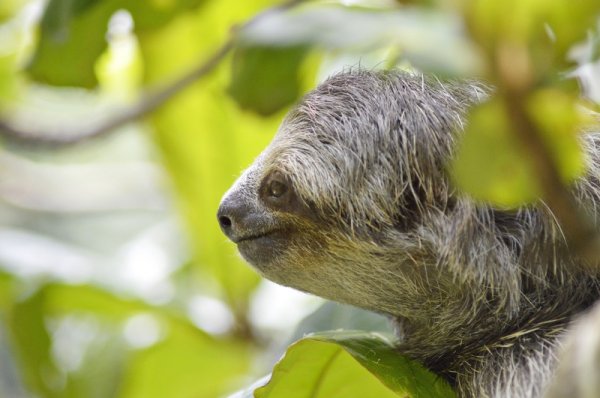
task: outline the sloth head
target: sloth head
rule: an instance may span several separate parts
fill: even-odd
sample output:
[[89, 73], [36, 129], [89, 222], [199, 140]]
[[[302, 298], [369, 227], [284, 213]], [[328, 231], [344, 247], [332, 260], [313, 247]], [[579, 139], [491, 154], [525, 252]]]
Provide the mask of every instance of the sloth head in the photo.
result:
[[[354, 71], [333, 76], [309, 93], [285, 119], [272, 142], [224, 196], [218, 212], [218, 219], [224, 233], [236, 244], [241, 255], [264, 276], [276, 282], [324, 297], [394, 315], [402, 315], [413, 296], [415, 301], [422, 300], [424, 285], [422, 281], [437, 260], [429, 257], [427, 243], [422, 238], [425, 226], [454, 207], [454, 199], [443, 170], [453, 147], [453, 131], [460, 128], [463, 111], [484, 92], [477, 85], [431, 82], [422, 77], [398, 72], [378, 72]], [[440, 279], [453, 277], [449, 275], [437, 275]]]

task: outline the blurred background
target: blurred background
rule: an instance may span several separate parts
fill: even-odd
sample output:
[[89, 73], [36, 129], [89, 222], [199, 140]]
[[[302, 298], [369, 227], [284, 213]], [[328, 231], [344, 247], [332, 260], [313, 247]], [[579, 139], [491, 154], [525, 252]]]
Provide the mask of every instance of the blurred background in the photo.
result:
[[[195, 0], [0, 0], [0, 181], [0, 397], [17, 398], [46, 397], [192, 398], [225, 396], [267, 374], [289, 343], [309, 332], [339, 328], [390, 331], [385, 318], [322, 300], [264, 281], [239, 258], [234, 246], [220, 233], [215, 216], [220, 198], [240, 173], [269, 142], [289, 107], [305, 92], [333, 73], [350, 68], [397, 68], [433, 71], [441, 77], [482, 75], [481, 51], [469, 41], [459, 15], [443, 0], [417, 9], [404, 1], [363, 1], [317, 2], [296, 12], [256, 14], [277, 4], [271, 1]], [[190, 81], [159, 108], [140, 113], [144, 117], [95, 134], [96, 127], [110, 122], [190, 71], [198, 71], [238, 29], [243, 33], [235, 50]], [[585, 95], [598, 101], [600, 94], [597, 35], [593, 32], [571, 52]]]
[[[228, 94], [232, 65], [231, 56], [208, 77], [194, 84], [147, 119], [129, 124], [90, 140], [79, 140], [79, 133], [139, 101], [143, 87], [157, 86], [188, 70], [222, 44], [232, 26], [273, 4], [268, 1], [238, 2], [161, 1], [129, 2], [135, 9], [128, 11], [126, 1], [91, 1], [0, 0], [0, 115], [14, 127], [34, 132], [45, 139], [4, 139], [0, 147], [0, 396], [10, 398], [43, 397], [222, 397], [268, 373], [289, 342], [309, 331], [345, 327], [388, 328], [385, 319], [331, 303], [298, 326], [300, 321], [323, 304], [319, 299], [263, 281], [239, 257], [234, 247], [220, 232], [215, 218], [219, 199], [236, 177], [270, 141], [286, 110], [279, 110], [268, 116], [240, 108]], [[292, 90], [303, 92], [340, 67], [380, 62], [378, 57], [338, 54], [327, 60], [315, 55], [305, 61]], [[146, 25], [138, 31], [133, 13]]]

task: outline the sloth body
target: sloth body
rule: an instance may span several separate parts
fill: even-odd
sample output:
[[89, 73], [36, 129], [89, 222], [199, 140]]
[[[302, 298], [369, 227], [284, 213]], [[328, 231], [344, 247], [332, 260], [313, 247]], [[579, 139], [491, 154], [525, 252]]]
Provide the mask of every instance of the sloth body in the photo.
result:
[[[561, 338], [573, 317], [589, 308], [599, 297], [598, 276], [585, 269], [570, 253], [550, 213], [542, 208], [530, 207], [509, 211], [480, 204], [454, 190], [444, 170], [452, 156], [467, 108], [487, 97], [485, 88], [475, 83], [443, 83], [399, 72], [354, 71], [333, 76], [307, 95], [285, 119], [273, 141], [224, 196], [218, 215], [223, 232], [237, 245], [242, 256], [268, 279], [316, 295], [385, 314], [395, 322], [399, 338], [398, 351], [420, 361], [455, 386], [461, 397], [541, 397], [555, 371]], [[588, 174], [575, 184], [575, 196], [595, 216], [600, 193], [598, 154], [599, 137], [590, 133], [582, 139], [588, 158]]]

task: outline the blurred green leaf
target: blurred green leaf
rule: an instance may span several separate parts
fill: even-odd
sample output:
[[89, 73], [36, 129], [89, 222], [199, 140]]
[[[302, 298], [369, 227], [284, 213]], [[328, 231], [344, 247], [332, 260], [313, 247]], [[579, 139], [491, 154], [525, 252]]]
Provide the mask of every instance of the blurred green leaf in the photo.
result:
[[[211, 398], [221, 395], [236, 387], [234, 381], [248, 372], [253, 351], [247, 343], [228, 339], [217, 339], [196, 328], [189, 320], [139, 301], [124, 299], [98, 288], [86, 285], [75, 286], [59, 284], [50, 284], [41, 289], [39, 294], [43, 299], [43, 315], [55, 318], [67, 316], [89, 316], [109, 321], [120, 331], [124, 321], [140, 313], [156, 315], [164, 331], [165, 337], [156, 344], [144, 349], [133, 350], [121, 341], [111, 340], [94, 340], [85, 355], [85, 361], [77, 371], [69, 373], [63, 397], [87, 397], [120, 396], [124, 398], [140, 397]], [[103, 389], [93, 386], [98, 380], [103, 380]], [[199, 382], [199, 374], [201, 379], [211, 382]]]
[[90, 88], [96, 86], [97, 82], [94, 70], [94, 65], [97, 59], [106, 47], [105, 35], [107, 30], [108, 20], [115, 10], [111, 1], [85, 0], [51, 0], [48, 4], [41, 23], [40, 39], [28, 71], [33, 78], [44, 83], [63, 86], [78, 86]]
[[266, 47], [262, 46], [252, 47], [241, 46], [236, 49], [232, 65], [232, 80], [229, 89], [229, 93], [243, 109], [252, 110], [263, 116], [270, 115], [293, 103], [300, 95], [301, 78], [300, 74], [301, 64], [309, 49], [304, 46], [282, 47]]
[[136, 31], [159, 28], [181, 12], [202, 4], [205, 0], [180, 0], [141, 2], [137, 0], [50, 0], [46, 8], [41, 24], [40, 40], [28, 71], [34, 79], [49, 84], [63, 86], [79, 86], [89, 88], [97, 86], [97, 80], [94, 69], [95, 63], [106, 47], [106, 34], [110, 17], [117, 11], [123, 9], [130, 12], [134, 21]]
[[5, 311], [9, 309], [12, 304], [14, 300], [14, 283], [15, 283], [14, 279], [11, 275], [4, 272], [0, 270], [0, 311]]
[[100, 3], [101, 0], [50, 0], [45, 11], [42, 23], [42, 27], [45, 28], [45, 33], [57, 37], [68, 35], [68, 32], [65, 31], [72, 20], [90, 7]]
[[97, 338], [90, 342], [86, 349], [82, 363], [78, 369], [68, 373], [64, 392], [62, 394], [61, 398], [98, 398], [117, 397], [121, 386], [125, 367], [129, 358], [129, 353], [126, 346], [120, 338], [119, 334], [113, 335], [106, 338]]
[[116, 322], [121, 321], [139, 312], [149, 311], [154, 308], [141, 301], [123, 297], [119, 297], [116, 293], [111, 293], [100, 288], [88, 285], [69, 285], [56, 283], [48, 285], [43, 288], [45, 293], [47, 310], [49, 314], [84, 313], [90, 313]]
[[526, 48], [533, 64], [530, 71], [541, 77], [552, 65], [564, 67], [565, 56], [573, 44], [584, 39], [587, 31], [594, 27], [600, 12], [600, 2], [593, 0], [582, 0], [578, 1], [564, 0], [558, 0], [550, 2], [543, 0], [513, 0], [501, 2], [494, 0], [462, 1], [467, 18], [467, 23], [474, 37], [493, 57], [498, 56], [493, 52], [506, 47], [514, 47]]
[[[505, 207], [513, 207], [534, 201], [541, 196], [541, 188], [527, 156], [520, 146], [505, 107], [500, 99], [494, 99], [472, 110], [468, 122], [466, 130], [459, 144], [457, 155], [452, 166], [453, 175], [457, 185], [477, 199]], [[577, 133], [580, 129], [582, 118], [577, 111], [573, 99], [556, 91], [539, 91], [532, 95], [527, 102], [530, 115], [536, 124], [544, 142], [553, 157], [565, 184], [582, 174], [584, 167], [581, 150], [577, 140]]]
[[566, 94], [558, 90], [549, 89], [535, 91], [526, 102], [526, 108], [554, 159], [564, 183], [569, 183], [584, 173], [585, 169], [583, 154], [578, 135], [583, 129], [586, 123], [593, 124], [593, 120], [584, 114], [578, 107], [577, 97]]
[[13, 98], [17, 90], [16, 75], [15, 57], [13, 56], [0, 54], [0, 107], [4, 101], [5, 102]]
[[453, 162], [452, 168], [454, 179], [459, 187], [477, 199], [508, 207], [512, 207], [535, 200], [540, 194], [540, 187], [537, 180], [531, 170], [527, 159], [524, 155], [511, 131], [511, 127], [505, 108], [498, 98], [474, 108], [470, 113], [467, 126], [458, 147], [457, 155]]
[[171, 325], [167, 339], [146, 350], [138, 352], [130, 365], [129, 371], [125, 373], [121, 398], [212, 398], [220, 396], [236, 387], [235, 383], [232, 384], [232, 374], [240, 377], [249, 370], [251, 353], [245, 345], [231, 342], [219, 342], [193, 329], [175, 325]]
[[32, 390], [46, 398], [58, 397], [58, 387], [60, 383], [60, 377], [59, 372], [51, 358], [50, 353], [51, 340], [45, 325], [46, 317], [44, 305], [45, 299], [44, 291], [38, 291], [26, 299], [14, 304], [10, 311], [8, 319], [8, 326], [10, 330], [21, 372], [26, 383]]
[[420, 365], [398, 354], [392, 344], [381, 335], [361, 332], [333, 332], [310, 336], [301, 340], [289, 347], [284, 358], [274, 367], [270, 382], [255, 391], [255, 398], [288, 398], [321, 397], [325, 398], [399, 397], [447, 398], [455, 396], [452, 390], [442, 379], [428, 371]]
[[7, 19], [8, 19], [15, 15], [16, 13], [24, 3], [24, 0], [3, 0], [0, 3], [0, 23]]
[[136, 31], [150, 30], [159, 28], [169, 22], [178, 15], [201, 5], [207, 1], [205, 0], [160, 0], [150, 1], [128, 0], [120, 0], [125, 3], [122, 7], [128, 10], [134, 18]]

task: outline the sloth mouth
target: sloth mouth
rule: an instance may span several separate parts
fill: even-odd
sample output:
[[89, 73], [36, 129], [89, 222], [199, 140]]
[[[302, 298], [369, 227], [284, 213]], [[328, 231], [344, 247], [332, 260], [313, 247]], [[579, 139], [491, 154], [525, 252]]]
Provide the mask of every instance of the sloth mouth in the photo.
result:
[[285, 251], [288, 240], [288, 231], [281, 229], [276, 229], [240, 237], [235, 243], [240, 253], [244, 259], [257, 268], [261, 269], [269, 264]]
[[267, 231], [249, 235], [243, 236], [237, 239], [234, 243], [238, 244], [246, 242], [253, 241], [263, 238], [269, 237], [278, 233], [283, 232], [279, 230], [269, 230], [271, 231]]

